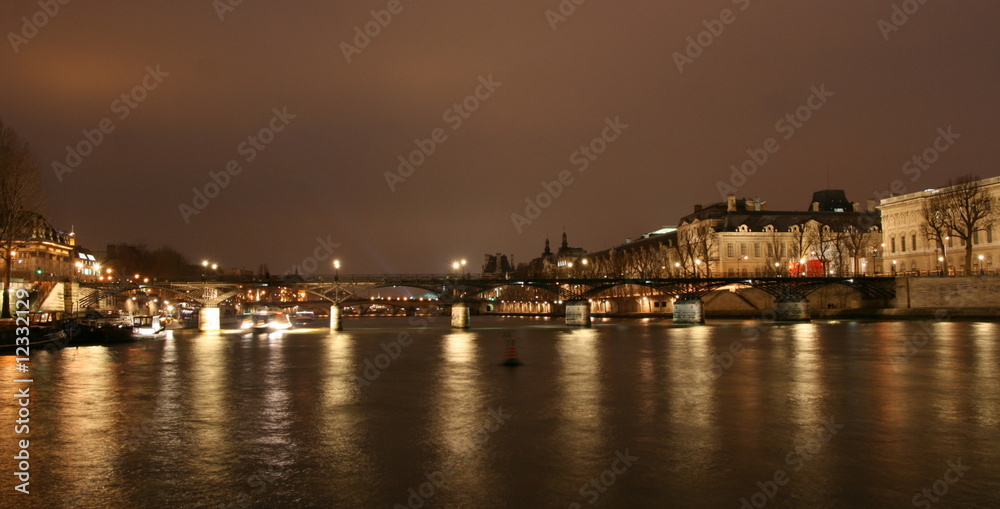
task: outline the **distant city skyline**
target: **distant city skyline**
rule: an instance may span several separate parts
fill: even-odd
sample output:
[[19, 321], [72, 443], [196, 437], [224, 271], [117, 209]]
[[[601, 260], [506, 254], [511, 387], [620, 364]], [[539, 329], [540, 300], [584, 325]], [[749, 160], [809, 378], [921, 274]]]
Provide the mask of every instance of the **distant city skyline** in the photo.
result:
[[1000, 5], [984, 1], [955, 4], [928, 2], [904, 13], [897, 2], [845, 2], [813, 5], [691, 1], [679, 2], [585, 3], [568, 12], [557, 3], [514, 2], [486, 5], [381, 1], [355, 5], [219, 3], [150, 6], [117, 1], [94, 4], [61, 3], [54, 14], [34, 2], [8, 3], [0, 11], [8, 45], [0, 53], [6, 85], [0, 100], [0, 118], [32, 145], [41, 169], [49, 206], [42, 212], [56, 228], [76, 231], [80, 244], [98, 252], [111, 242], [171, 246], [197, 262], [210, 258], [224, 267], [255, 270], [263, 263], [278, 275], [323, 251], [325, 264], [340, 258], [343, 273], [443, 273], [461, 257], [478, 265], [484, 253], [513, 254], [516, 264], [540, 255], [546, 237], [556, 243], [564, 230], [574, 246], [597, 251], [674, 222], [697, 205], [724, 201], [726, 191], [766, 200], [772, 209], [803, 210], [814, 190], [843, 189], [852, 201], [934, 188], [959, 175], [993, 176], [1000, 149], [996, 144], [1000, 71], [990, 63], [1000, 35], [992, 26]]

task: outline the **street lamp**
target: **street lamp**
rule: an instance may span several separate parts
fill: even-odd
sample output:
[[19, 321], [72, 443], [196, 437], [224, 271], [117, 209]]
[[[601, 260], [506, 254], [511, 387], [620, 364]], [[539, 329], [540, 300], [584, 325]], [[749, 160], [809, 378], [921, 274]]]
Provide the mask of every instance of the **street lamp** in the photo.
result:
[[680, 262], [676, 262], [674, 263], [675, 269], [675, 277], [680, 277]]
[[737, 275], [738, 277], [742, 276], [742, 273], [740, 267], [741, 262], [749, 259], [749, 255], [743, 255], [738, 258], [737, 263]]
[[333, 259], [333, 264], [335, 271], [335, 281], [339, 281], [339, 270], [341, 266], [340, 260], [339, 259], [335, 259], [334, 261]]
[[696, 267], [695, 272], [695, 277], [700, 277], [699, 270], [700, 270], [700, 266], [702, 262], [700, 259], [696, 259], [695, 262]]
[[893, 276], [895, 276], [897, 271], [896, 267], [897, 263], [897, 260], [892, 260], [892, 272]]
[[943, 256], [939, 256], [938, 259], [940, 266], [940, 274], [943, 276], [945, 273], [945, 269], [944, 262], [945, 258]]
[[983, 264], [984, 256], [985, 255], [978, 255], [979, 265], [979, 271], [981, 275], [984, 274]]

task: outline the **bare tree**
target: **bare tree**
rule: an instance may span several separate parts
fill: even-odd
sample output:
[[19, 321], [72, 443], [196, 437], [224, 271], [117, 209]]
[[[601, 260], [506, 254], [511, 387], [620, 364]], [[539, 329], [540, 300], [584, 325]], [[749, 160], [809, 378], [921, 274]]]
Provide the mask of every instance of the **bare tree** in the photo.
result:
[[0, 306], [0, 318], [10, 318], [10, 290], [13, 252], [17, 246], [18, 241], [24, 239], [30, 224], [41, 206], [40, 171], [27, 143], [20, 139], [16, 132], [0, 122], [0, 230], [0, 246], [3, 250], [2, 257], [4, 261], [3, 294]]
[[[947, 208], [945, 197], [940, 194], [935, 194], [922, 202], [922, 221], [920, 228], [922, 233], [928, 241], [934, 242], [937, 246], [940, 253], [944, 253], [945, 245], [945, 238], [949, 236], [950, 229], [948, 216], [949, 212]], [[942, 270], [942, 274], [948, 274], [948, 262], [947, 257], [942, 257], [943, 261]]]
[[677, 258], [684, 275], [688, 276], [695, 273], [696, 266], [695, 261], [699, 257], [698, 250], [699, 246], [697, 236], [694, 228], [689, 226], [678, 230], [676, 252]]
[[662, 244], [642, 246], [629, 250], [625, 253], [628, 259], [628, 275], [632, 277], [645, 278], [655, 277], [660, 273], [661, 268], [665, 266], [667, 259], [660, 247]]
[[705, 273], [706, 277], [712, 277], [711, 266], [713, 260], [718, 260], [717, 243], [717, 237], [713, 226], [709, 224], [704, 224], [699, 226], [696, 233], [697, 237], [697, 253], [699, 257], [705, 263]]
[[785, 236], [772, 226], [764, 230], [768, 235], [765, 243], [766, 253], [766, 273], [773, 276], [777, 276], [781, 274], [781, 262], [783, 257], [787, 254], [783, 249], [785, 245]]
[[865, 230], [852, 224], [845, 227], [843, 241], [848, 255], [852, 261], [852, 275], [864, 274], [865, 271], [861, 270], [860, 262], [862, 258], [868, 258], [868, 254], [872, 251], [877, 237], [877, 233], [874, 229]]
[[957, 237], [965, 241], [965, 269], [968, 273], [972, 267], [973, 249], [980, 231], [985, 231], [993, 228], [1000, 208], [991, 193], [983, 187], [980, 179], [973, 175], [967, 175], [954, 180], [949, 180], [947, 189], [942, 193], [947, 213], [945, 215], [946, 226]]

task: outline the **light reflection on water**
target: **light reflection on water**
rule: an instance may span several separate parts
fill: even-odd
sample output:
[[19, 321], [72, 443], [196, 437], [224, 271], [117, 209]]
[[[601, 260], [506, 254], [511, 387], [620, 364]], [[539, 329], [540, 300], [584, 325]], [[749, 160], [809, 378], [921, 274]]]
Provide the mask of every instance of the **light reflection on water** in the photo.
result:
[[[949, 460], [961, 459], [973, 469], [943, 497], [939, 507], [995, 507], [1000, 505], [1000, 353], [998, 324], [967, 322], [855, 322], [784, 324], [720, 321], [701, 327], [673, 327], [661, 322], [603, 322], [590, 329], [570, 329], [551, 321], [474, 318], [472, 331], [454, 332], [441, 323], [419, 332], [405, 319], [352, 320], [346, 332], [294, 331], [280, 335], [204, 335], [183, 332], [141, 347], [78, 348], [35, 363], [32, 408], [32, 486], [38, 490], [29, 498], [13, 498], [11, 488], [0, 493], [0, 507], [280, 507], [393, 507], [426, 482], [425, 475], [453, 461], [458, 467], [425, 501], [425, 507], [566, 507], [573, 502], [589, 505], [577, 490], [610, 467], [616, 451], [628, 450], [641, 459], [602, 493], [596, 507], [737, 507], [779, 468], [793, 474], [771, 503], [775, 507], [908, 507], [915, 492], [941, 478]], [[785, 455], [813, 438], [830, 417], [845, 426], [796, 471]], [[365, 388], [355, 382], [403, 329], [414, 336]], [[507, 338], [516, 336], [523, 367], [500, 367]], [[484, 440], [476, 439], [499, 407], [515, 416]], [[13, 457], [17, 436], [8, 425], [0, 428], [0, 454]], [[925, 331], [928, 341], [907, 356], [902, 342]], [[0, 422], [13, 423], [17, 409], [9, 398], [0, 405]], [[14, 358], [0, 358], [0, 378], [16, 378]], [[761, 324], [759, 341], [748, 332]]]
[[597, 333], [592, 329], [578, 329], [558, 334], [556, 346], [561, 362], [558, 363], [557, 396], [559, 417], [556, 427], [556, 438], [560, 445], [561, 466], [579, 476], [594, 475], [585, 468], [597, 458], [608, 455], [602, 439], [602, 410], [602, 379], [605, 375], [597, 349]]

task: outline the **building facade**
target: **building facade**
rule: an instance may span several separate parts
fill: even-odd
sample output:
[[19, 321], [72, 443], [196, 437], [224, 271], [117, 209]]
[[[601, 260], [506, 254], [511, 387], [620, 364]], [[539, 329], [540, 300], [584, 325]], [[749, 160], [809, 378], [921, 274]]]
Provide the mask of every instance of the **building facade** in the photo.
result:
[[[947, 274], [969, 274], [993, 272], [1000, 261], [1000, 232], [995, 224], [984, 223], [986, 227], [972, 236], [973, 254], [972, 268], [965, 264], [966, 242], [951, 232], [944, 232], [944, 237], [940, 242], [926, 218], [931, 202], [949, 192], [951, 188], [945, 187], [890, 197], [881, 200], [879, 208], [883, 217], [884, 241], [883, 273], [943, 274], [947, 266]], [[997, 203], [1000, 199], [1000, 176], [977, 181], [977, 185]]]
[[728, 196], [726, 201], [707, 206], [695, 205], [692, 213], [681, 218], [676, 228], [665, 228], [611, 249], [591, 254], [577, 263], [578, 272], [625, 277], [659, 277], [820, 276], [825, 275], [846, 276], [878, 273], [881, 267], [881, 218], [872, 201], [867, 211], [862, 211], [860, 204], [849, 202], [841, 189], [815, 192], [806, 211], [768, 211], [766, 201]]
[[[17, 279], [36, 280], [86, 279], [99, 277], [100, 265], [91, 252], [77, 245], [74, 233], [57, 230], [41, 214], [33, 214], [30, 222], [14, 243], [11, 259], [11, 277]], [[5, 269], [5, 260], [0, 256], [0, 270]]]

